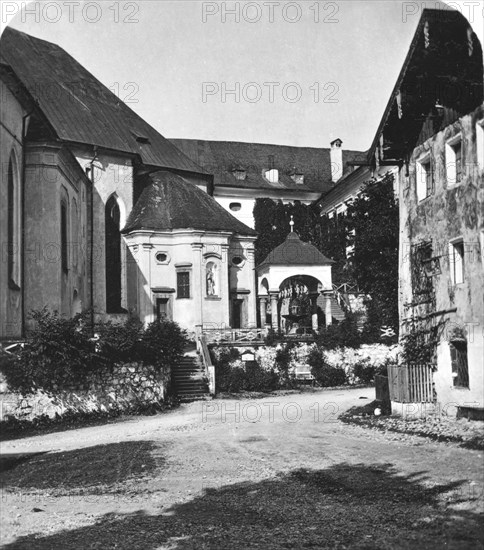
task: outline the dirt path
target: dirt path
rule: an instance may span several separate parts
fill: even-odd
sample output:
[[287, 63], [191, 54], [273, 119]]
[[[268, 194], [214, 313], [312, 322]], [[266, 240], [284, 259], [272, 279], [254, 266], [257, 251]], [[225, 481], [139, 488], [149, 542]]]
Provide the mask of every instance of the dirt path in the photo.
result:
[[399, 436], [376, 433], [338, 422], [338, 414], [375, 396], [372, 388], [297, 394], [247, 401], [223, 400], [190, 404], [161, 416], [137, 418], [126, 422], [10, 441], [2, 444], [2, 542], [6, 548], [45, 549], [115, 548], [119, 549], [254, 548], [484, 548], [479, 518], [483, 502], [483, 453], [413, 437], [402, 440]]

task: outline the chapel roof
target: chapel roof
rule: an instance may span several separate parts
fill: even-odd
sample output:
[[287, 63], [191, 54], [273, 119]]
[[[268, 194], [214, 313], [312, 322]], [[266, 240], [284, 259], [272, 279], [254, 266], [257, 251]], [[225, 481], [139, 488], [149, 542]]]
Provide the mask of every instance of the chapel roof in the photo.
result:
[[138, 155], [145, 165], [173, 169], [200, 174], [207, 174], [204, 170], [177, 148], [131, 109], [108, 88], [58, 45], [39, 39], [11, 28], [6, 28], [1, 37], [1, 63], [10, 66], [23, 86], [27, 89], [59, 139], [69, 142], [98, 146], [109, 150]]
[[178, 229], [191, 229], [209, 231], [225, 231], [246, 236], [257, 236], [256, 232], [238, 220], [217, 203], [215, 199], [179, 175], [166, 171], [159, 171], [148, 176], [146, 185], [130, 214], [122, 233], [127, 233], [138, 230], [164, 231]]
[[267, 256], [257, 267], [257, 269], [271, 265], [284, 265], [291, 266], [295, 265], [318, 266], [330, 265], [335, 262], [328, 258], [323, 254], [312, 244], [301, 241], [296, 232], [290, 232], [283, 243], [270, 252]]

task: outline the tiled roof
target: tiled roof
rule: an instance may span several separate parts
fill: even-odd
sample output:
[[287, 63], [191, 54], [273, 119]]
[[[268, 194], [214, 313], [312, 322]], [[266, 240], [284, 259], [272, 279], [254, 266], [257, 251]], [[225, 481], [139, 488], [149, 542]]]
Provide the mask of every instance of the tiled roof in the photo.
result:
[[272, 251], [268, 255], [257, 267], [257, 269], [271, 265], [286, 265], [290, 266], [295, 265], [316, 265], [320, 266], [325, 265], [330, 265], [335, 262], [323, 255], [313, 244], [302, 242], [296, 232], [288, 233], [286, 240]]
[[200, 167], [180, 151], [139, 116], [65, 51], [57, 45], [33, 37], [8, 27], [2, 35], [0, 44], [2, 61], [10, 66], [36, 102], [54, 129], [59, 139], [70, 142], [94, 145], [112, 150], [139, 155], [144, 164], [148, 165], [197, 173], [205, 173]]
[[225, 231], [248, 236], [257, 236], [256, 232], [235, 218], [206, 193], [180, 176], [168, 171], [160, 171], [149, 175], [147, 185], [140, 196], [130, 214], [123, 232], [126, 233], [137, 230], [145, 230], [162, 231], [178, 229], [191, 229], [209, 231]]
[[[237, 142], [208, 141], [185, 139], [170, 139], [173, 143], [195, 162], [214, 175], [214, 186], [224, 186], [251, 189], [258, 189], [315, 192], [327, 192], [331, 187], [331, 172], [330, 149], [320, 148], [286, 146], [280, 145]], [[363, 153], [343, 150], [343, 161], [345, 165], [350, 161], [359, 160], [366, 157]], [[269, 170], [272, 166], [279, 171], [279, 183], [270, 183], [263, 175], [265, 171]], [[235, 168], [246, 169], [247, 175], [245, 180], [237, 180], [232, 172]], [[289, 174], [294, 173], [294, 169], [304, 175], [304, 184], [296, 184]]]

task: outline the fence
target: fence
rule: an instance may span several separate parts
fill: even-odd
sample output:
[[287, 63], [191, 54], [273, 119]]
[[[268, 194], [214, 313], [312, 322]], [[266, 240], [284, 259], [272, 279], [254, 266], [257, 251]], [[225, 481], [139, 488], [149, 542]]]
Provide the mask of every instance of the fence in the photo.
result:
[[399, 366], [388, 366], [388, 378], [390, 397], [392, 401], [403, 403], [434, 403], [433, 374], [432, 364], [408, 364]]

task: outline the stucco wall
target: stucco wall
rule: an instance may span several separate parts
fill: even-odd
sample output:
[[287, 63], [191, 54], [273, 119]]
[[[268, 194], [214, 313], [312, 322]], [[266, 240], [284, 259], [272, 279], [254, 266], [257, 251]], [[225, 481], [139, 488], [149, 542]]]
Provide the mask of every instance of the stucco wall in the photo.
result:
[[[121, 154], [117, 155], [110, 155], [102, 153], [98, 153], [94, 162], [94, 203], [93, 207], [94, 219], [94, 267], [93, 271], [94, 285], [94, 311], [102, 318], [107, 318], [106, 312], [105, 241], [105, 206], [111, 196], [115, 195], [120, 211], [120, 224], [122, 229], [133, 206], [133, 172], [132, 161]], [[136, 304], [129, 303], [128, 294], [128, 263], [130, 259], [123, 241], [121, 246], [122, 282], [122, 293], [121, 306], [127, 310], [132, 309]], [[94, 157], [92, 150], [74, 149], [77, 160], [84, 170], [90, 167]]]
[[[412, 301], [411, 277], [409, 256], [410, 246], [422, 241], [432, 241], [433, 256], [439, 256], [440, 272], [435, 272], [432, 278], [436, 297], [435, 311], [456, 309], [440, 316], [434, 321], [447, 320], [437, 350], [437, 371], [434, 378], [438, 401], [442, 404], [453, 402], [458, 404], [473, 403], [482, 407], [484, 399], [484, 355], [483, 338], [484, 316], [484, 274], [482, 257], [483, 213], [484, 204], [483, 173], [477, 162], [476, 122], [483, 119], [484, 111], [481, 107], [428, 140], [415, 150], [411, 159], [408, 179], [401, 173], [401, 224], [402, 236], [400, 248], [401, 271], [400, 278], [400, 315], [402, 319], [411, 315], [411, 310], [403, 305]], [[469, 375], [469, 389], [454, 388], [449, 343], [450, 332], [456, 327], [462, 328], [467, 335]], [[460, 133], [462, 137], [463, 175], [461, 182], [453, 185], [447, 181], [445, 146], [447, 141]], [[416, 191], [417, 166], [416, 161], [426, 153], [430, 154], [435, 163], [435, 190], [430, 196], [418, 202]], [[462, 283], [453, 285], [451, 280], [448, 246], [454, 239], [462, 239], [464, 246], [464, 279]]]
[[17, 163], [17, 177], [21, 179], [22, 157], [23, 153], [22, 142], [22, 118], [26, 113], [4, 83], [0, 81], [0, 165], [1, 172], [0, 183], [0, 233], [1, 237], [0, 280], [0, 338], [15, 338], [21, 336], [22, 326], [22, 291], [9, 289], [8, 280], [8, 255], [7, 251], [8, 219], [8, 207], [7, 194], [9, 160], [13, 150]]
[[[45, 307], [58, 311], [64, 315], [71, 316], [86, 307], [88, 299], [87, 196], [87, 182], [84, 174], [70, 153], [56, 144], [45, 143], [27, 146], [26, 155], [25, 192], [25, 239], [24, 246], [25, 268], [25, 299], [27, 312]], [[61, 256], [61, 201], [65, 201], [67, 209], [67, 273], [62, 269]], [[27, 317], [26, 326], [31, 326]]]
[[[253, 240], [232, 242], [230, 233], [207, 233], [189, 230], [181, 230], [170, 232], [135, 232], [125, 237], [130, 253], [136, 264], [137, 278], [137, 300], [140, 319], [147, 324], [155, 319], [155, 306], [157, 298], [169, 300], [169, 310], [173, 319], [189, 331], [193, 331], [197, 325], [214, 326], [230, 326], [230, 308], [229, 263], [234, 254], [240, 255], [241, 247], [246, 260], [240, 271], [236, 281], [232, 278], [233, 284], [244, 284], [243, 288], [250, 291], [250, 321], [255, 323], [255, 308], [253, 270]], [[186, 271], [190, 273], [190, 298], [179, 298], [177, 294], [177, 271]], [[208, 262], [213, 262], [217, 267], [215, 296], [207, 296], [206, 266]], [[156, 256], [163, 252], [167, 257], [165, 261], [159, 262]]]

